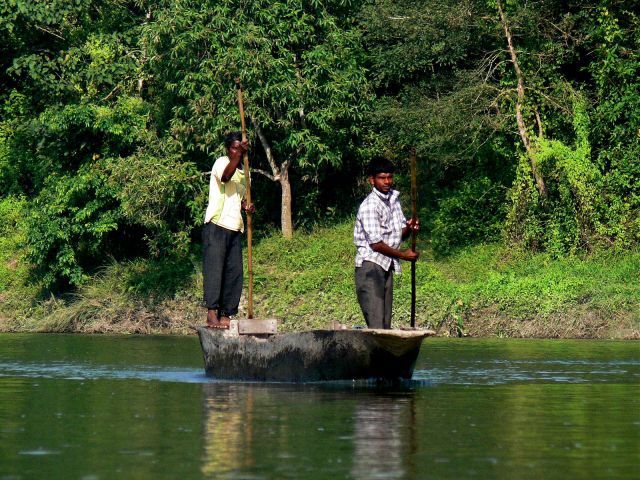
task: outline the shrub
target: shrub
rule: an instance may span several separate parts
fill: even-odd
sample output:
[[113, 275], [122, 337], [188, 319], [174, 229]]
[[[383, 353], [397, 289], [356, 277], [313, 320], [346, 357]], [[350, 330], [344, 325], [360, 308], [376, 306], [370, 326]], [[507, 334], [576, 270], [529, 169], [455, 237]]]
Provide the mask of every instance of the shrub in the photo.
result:
[[500, 236], [504, 220], [505, 210], [505, 189], [484, 175], [483, 177], [463, 181], [458, 189], [442, 201], [434, 219], [432, 233], [432, 245], [435, 253], [441, 255], [448, 254], [456, 248], [468, 245], [477, 242], [486, 242], [494, 240]]

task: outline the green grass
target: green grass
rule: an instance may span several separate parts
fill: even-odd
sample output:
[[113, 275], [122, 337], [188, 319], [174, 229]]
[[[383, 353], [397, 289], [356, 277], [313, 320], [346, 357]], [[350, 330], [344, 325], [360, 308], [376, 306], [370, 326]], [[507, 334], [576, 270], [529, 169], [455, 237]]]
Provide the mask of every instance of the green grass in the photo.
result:
[[354, 247], [351, 241], [353, 225], [345, 223], [332, 228], [319, 229], [310, 234], [297, 233], [292, 240], [287, 240], [277, 235], [262, 240], [254, 249], [254, 305], [256, 317], [276, 317], [283, 320], [283, 329], [290, 330], [325, 327], [332, 319], [347, 323], [364, 323], [355, 297], [354, 282]]
[[[416, 266], [418, 326], [438, 329], [441, 334], [456, 334], [524, 336], [609, 337], [638, 338], [640, 330], [640, 251], [617, 254], [598, 252], [587, 256], [556, 259], [544, 254], [524, 253], [496, 244], [468, 247], [446, 258], [433, 258], [426, 244], [418, 247], [424, 251]], [[190, 324], [202, 323], [204, 316], [201, 300], [202, 279], [199, 253], [188, 258], [115, 262], [107, 266], [74, 295], [37, 302], [34, 292], [21, 281], [8, 282], [7, 265], [24, 273], [25, 263], [5, 251], [16, 251], [15, 242], [8, 249], [6, 229], [0, 244], [4, 250], [0, 270], [0, 279], [5, 279], [0, 294], [8, 298], [21, 298], [21, 302], [3, 306], [4, 321], [0, 326], [4, 330], [111, 332], [186, 332]], [[253, 249], [254, 291], [254, 318], [281, 318], [281, 330], [287, 331], [326, 327], [333, 320], [350, 325], [364, 324], [354, 290], [354, 252], [351, 221], [328, 228], [321, 228], [309, 233], [297, 232], [292, 240], [285, 240], [277, 232], [256, 242]], [[395, 277], [394, 326], [408, 326], [410, 322], [410, 264], [404, 263], [402, 274]], [[246, 315], [246, 300], [243, 296], [240, 315]]]
[[[572, 257], [556, 260], [545, 254], [521, 253], [501, 245], [493, 244], [466, 248], [447, 258], [435, 259], [426, 248], [416, 267], [417, 301], [417, 323], [422, 326], [463, 332], [475, 314], [483, 314], [489, 311], [504, 322], [525, 322], [536, 320], [540, 325], [538, 335], [544, 336], [545, 332], [540, 330], [545, 324], [566, 321], [576, 332], [575, 317], [594, 316], [616, 329], [616, 322], [626, 323], [624, 327], [640, 330], [640, 251], [614, 255], [605, 252], [583, 257]], [[254, 263], [256, 312], [258, 316], [275, 316], [284, 319], [284, 328], [293, 330], [323, 326], [333, 319], [351, 325], [364, 323], [354, 293], [352, 226], [350, 222], [306, 234], [298, 234], [289, 242], [275, 235], [265, 239], [255, 246]], [[409, 326], [411, 289], [410, 265], [405, 263], [402, 274], [395, 277], [394, 326]], [[474, 330], [487, 334], [502, 333], [483, 330], [480, 317]], [[556, 326], [551, 325], [550, 330], [557, 331]]]

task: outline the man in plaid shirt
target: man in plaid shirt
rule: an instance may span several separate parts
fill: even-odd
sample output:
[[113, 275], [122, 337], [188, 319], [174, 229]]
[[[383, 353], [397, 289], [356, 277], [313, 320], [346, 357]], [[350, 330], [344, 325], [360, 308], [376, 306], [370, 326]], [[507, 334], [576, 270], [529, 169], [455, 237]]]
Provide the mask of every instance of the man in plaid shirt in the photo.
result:
[[409, 236], [412, 229], [418, 230], [419, 222], [407, 221], [402, 211], [397, 190], [392, 189], [394, 166], [388, 159], [381, 157], [374, 157], [368, 165], [368, 180], [373, 189], [360, 206], [356, 219], [354, 231], [354, 241], [357, 250], [355, 260], [355, 280], [357, 297], [366, 321], [368, 328], [391, 329], [391, 320], [393, 293], [393, 273], [399, 274], [401, 269], [399, 260], [416, 261], [420, 254], [410, 249], [399, 251], [400, 243]]

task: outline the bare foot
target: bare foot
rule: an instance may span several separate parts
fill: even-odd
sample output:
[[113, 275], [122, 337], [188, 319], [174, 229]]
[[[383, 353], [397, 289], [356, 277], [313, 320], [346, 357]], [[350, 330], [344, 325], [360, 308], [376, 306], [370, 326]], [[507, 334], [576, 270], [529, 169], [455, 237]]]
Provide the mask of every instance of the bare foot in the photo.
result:
[[230, 317], [226, 316], [221, 316], [219, 319], [219, 324], [220, 326], [218, 328], [228, 329], [230, 326]]
[[215, 310], [208, 310], [207, 316], [206, 327], [213, 329], [229, 329], [229, 323], [225, 323], [221, 321], [223, 319], [218, 318], [217, 314]]
[[216, 311], [212, 309], [208, 309], [207, 314], [207, 322], [206, 322], [208, 326], [211, 326], [219, 323], [219, 320]]

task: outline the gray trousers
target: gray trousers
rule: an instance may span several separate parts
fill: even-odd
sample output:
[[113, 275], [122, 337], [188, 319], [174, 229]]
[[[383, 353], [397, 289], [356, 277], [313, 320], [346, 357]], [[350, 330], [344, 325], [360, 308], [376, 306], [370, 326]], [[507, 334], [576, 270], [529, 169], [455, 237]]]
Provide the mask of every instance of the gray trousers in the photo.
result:
[[386, 271], [376, 263], [364, 261], [361, 267], [355, 267], [355, 280], [357, 297], [368, 328], [385, 329], [391, 329], [391, 321], [393, 297], [393, 267]]
[[237, 314], [243, 286], [242, 240], [242, 232], [229, 230], [208, 222], [203, 229], [203, 277], [204, 301], [207, 308], [217, 311], [220, 316], [229, 316]]

